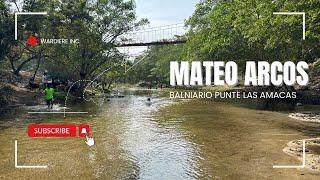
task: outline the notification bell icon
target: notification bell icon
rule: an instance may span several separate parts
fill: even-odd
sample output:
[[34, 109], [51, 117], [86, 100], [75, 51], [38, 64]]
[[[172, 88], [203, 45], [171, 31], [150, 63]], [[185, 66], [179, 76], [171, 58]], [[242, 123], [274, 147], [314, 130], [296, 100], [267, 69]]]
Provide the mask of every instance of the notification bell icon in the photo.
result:
[[79, 134], [79, 137], [83, 137], [83, 138], [87, 136], [90, 136], [90, 126], [86, 124], [83, 124], [79, 125], [79, 132], [78, 130]]
[[82, 134], [87, 134], [87, 132], [86, 128], [82, 128], [81, 133]]

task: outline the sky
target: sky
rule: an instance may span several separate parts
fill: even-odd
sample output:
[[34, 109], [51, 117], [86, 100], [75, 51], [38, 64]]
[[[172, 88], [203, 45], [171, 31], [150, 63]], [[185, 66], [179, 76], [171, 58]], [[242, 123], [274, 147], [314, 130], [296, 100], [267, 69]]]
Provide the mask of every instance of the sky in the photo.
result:
[[198, 0], [136, 0], [136, 9], [138, 18], [146, 18], [150, 21], [150, 26], [158, 26], [174, 24], [180, 23], [184, 23], [184, 20], [191, 16], [195, 9], [195, 5], [200, 1]]
[[[138, 19], [144, 18], [148, 19], [150, 24], [146, 26], [146, 28], [150, 27], [154, 27], [184, 23], [186, 19], [187, 19], [193, 14], [196, 4], [201, 0], [136, 0], [136, 13]], [[132, 47], [130, 48], [120, 48], [119, 50], [122, 52], [126, 52], [132, 56], [136, 56], [142, 53], [148, 47]]]

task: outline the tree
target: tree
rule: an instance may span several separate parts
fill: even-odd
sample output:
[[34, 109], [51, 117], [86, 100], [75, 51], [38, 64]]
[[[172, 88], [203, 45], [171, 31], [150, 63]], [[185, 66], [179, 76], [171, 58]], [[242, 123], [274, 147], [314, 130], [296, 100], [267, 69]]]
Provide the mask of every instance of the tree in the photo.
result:
[[13, 25], [12, 19], [10, 15], [9, 14], [9, 9], [8, 4], [4, 1], [0, 1], [0, 61], [2, 61], [9, 51], [9, 46], [13, 43], [12, 41], [13, 37], [12, 33], [14, 30], [12, 25]]
[[[60, 30], [53, 30], [60, 36], [66, 36], [80, 39], [80, 44], [72, 46], [68, 46], [65, 50], [68, 50], [60, 55], [61, 60], [69, 55], [73, 58], [70, 64], [74, 65], [73, 67], [79, 74], [80, 79], [85, 79], [95, 74], [97, 70], [98, 70], [112, 59], [120, 56], [118, 51], [114, 46], [118, 37], [123, 34], [137, 27], [146, 23], [146, 19], [136, 22], [135, 10], [135, 5], [133, 1], [127, 1], [123, 0], [115, 1], [108, 0], [86, 1], [79, 0], [70, 2], [66, 1], [59, 6], [61, 10], [58, 22], [61, 22], [55, 27]], [[56, 51], [61, 52], [60, 46]]]
[[144, 80], [150, 82], [155, 82], [158, 84], [169, 84], [170, 76], [170, 61], [179, 61], [183, 60], [185, 54], [183, 45], [166, 45], [162, 46], [153, 46], [149, 49], [142, 55], [138, 57], [134, 60], [133, 64], [136, 64], [130, 72], [128, 76], [131, 77], [131, 81], [136, 83], [140, 81], [140, 80]]
[[[264, 1], [252, 0], [215, 1], [211, 0], [205, 0], [200, 2], [194, 14], [187, 20], [187, 24], [191, 27], [188, 33], [188, 39], [187, 46], [188, 58], [192, 60], [196, 59], [205, 60], [219, 60], [228, 61], [233, 60], [241, 64], [247, 61], [299, 61], [303, 60], [308, 62], [312, 62], [319, 57], [319, 20], [320, 16], [319, 11], [319, 1], [313, 0], [294, 1], [284, 0], [277, 1], [269, 0]], [[307, 20], [307, 29], [306, 33], [307, 38], [304, 42], [302, 39], [302, 17], [296, 16], [285, 16], [273, 15], [273, 12], [282, 12], [280, 11], [306, 12]]]
[[[34, 60], [38, 58], [38, 65], [35, 72], [36, 73], [40, 64], [40, 60], [42, 56], [46, 56], [45, 54], [46, 48], [41, 46], [37, 46], [33, 47], [27, 45], [26, 42], [28, 36], [37, 34], [41, 36], [41, 29], [44, 23], [44, 17], [40, 16], [21, 16], [17, 19], [19, 20], [18, 27], [19, 31], [18, 37], [18, 41], [14, 40], [13, 33], [14, 32], [13, 16], [11, 17], [6, 17], [5, 19], [10, 22], [9, 26], [13, 29], [7, 37], [9, 44], [6, 48], [7, 53], [6, 54], [6, 59], [8, 60], [12, 70], [14, 74], [19, 76], [19, 72]], [[26, 0], [22, 5], [22, 9], [20, 9], [16, 1], [12, 1], [14, 5], [11, 11], [24, 11], [28, 12], [37, 11], [46, 11], [47, 4], [42, 1], [38, 1]]]
[[[17, 76], [22, 69], [32, 70], [29, 67], [34, 67], [35, 75], [41, 67], [49, 69], [53, 71], [64, 72], [63, 76], [67, 76], [74, 79], [86, 79], [99, 73], [100, 70], [115, 59], [119, 60], [122, 56], [115, 46], [119, 36], [146, 23], [146, 18], [136, 22], [135, 9], [135, 4], [133, 0], [95, 0], [91, 1], [81, 0], [72, 1], [40, 0], [36, 1], [32, 0], [24, 0], [20, 7], [15, 2], [11, 8], [15, 11], [24, 11], [28, 12], [35, 11], [44, 11], [48, 12], [48, 16], [20, 16], [18, 26], [19, 32], [18, 37], [18, 41], [13, 41], [12, 45], [5, 48], [8, 53], [5, 55], [13, 71]], [[26, 39], [31, 35], [35, 35], [39, 39], [44, 38], [48, 39], [52, 38], [61, 39], [80, 39], [80, 44], [59, 44], [55, 45], [45, 44], [41, 44], [31, 47], [26, 44]], [[3, 19], [11, 19], [12, 17]]]

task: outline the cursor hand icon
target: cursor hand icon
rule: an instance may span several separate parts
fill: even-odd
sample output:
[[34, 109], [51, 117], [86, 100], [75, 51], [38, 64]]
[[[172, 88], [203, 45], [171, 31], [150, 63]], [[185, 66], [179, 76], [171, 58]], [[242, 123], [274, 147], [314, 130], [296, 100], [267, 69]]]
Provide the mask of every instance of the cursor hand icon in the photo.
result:
[[85, 143], [89, 146], [93, 146], [94, 144], [94, 139], [86, 136], [86, 139]]

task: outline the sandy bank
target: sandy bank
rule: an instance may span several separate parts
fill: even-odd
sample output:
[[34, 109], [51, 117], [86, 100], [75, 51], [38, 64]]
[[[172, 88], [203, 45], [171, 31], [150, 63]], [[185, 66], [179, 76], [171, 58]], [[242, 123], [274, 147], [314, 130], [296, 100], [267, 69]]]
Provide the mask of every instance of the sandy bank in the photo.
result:
[[289, 116], [291, 118], [302, 121], [309, 122], [320, 122], [320, 113], [316, 112], [300, 112], [298, 113], [290, 113]]
[[[312, 139], [306, 140], [306, 147], [305, 151], [306, 155], [306, 164], [305, 168], [309, 170], [320, 172], [320, 138], [314, 138], [316, 139]], [[300, 160], [302, 165], [303, 157], [303, 141], [301, 140], [295, 140], [287, 143], [287, 146], [282, 151], [291, 156], [293, 156]]]

